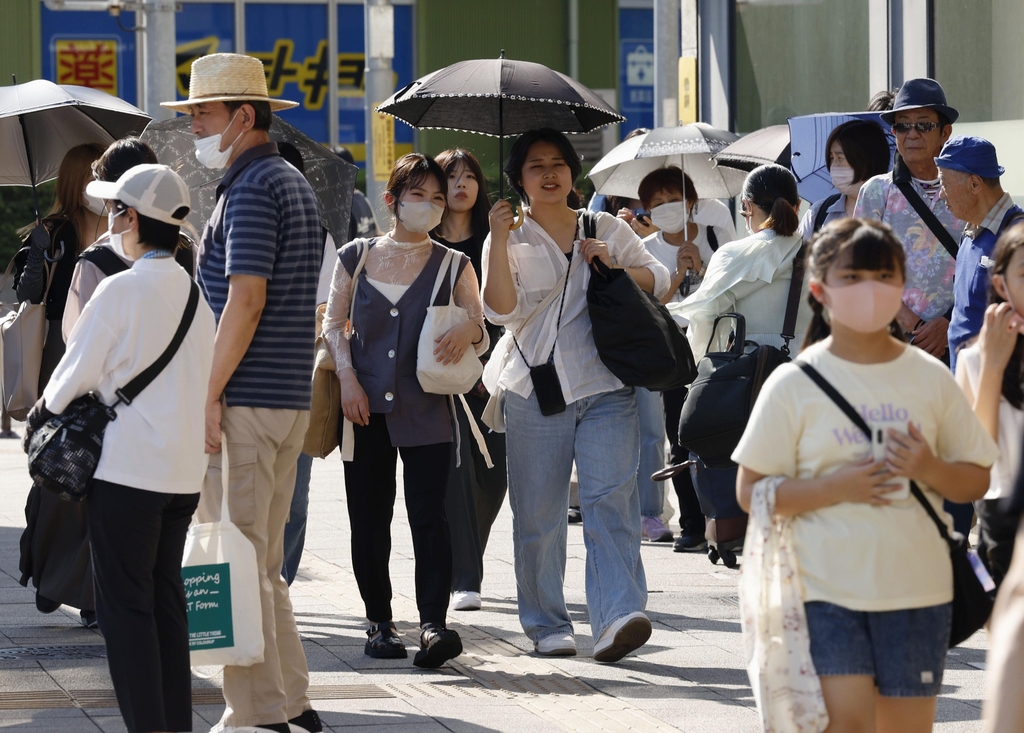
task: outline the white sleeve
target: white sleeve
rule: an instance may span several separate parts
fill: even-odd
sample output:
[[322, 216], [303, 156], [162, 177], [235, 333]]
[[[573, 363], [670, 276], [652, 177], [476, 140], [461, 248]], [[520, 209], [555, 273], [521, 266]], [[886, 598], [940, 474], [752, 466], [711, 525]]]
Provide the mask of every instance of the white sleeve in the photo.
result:
[[335, 265], [338, 261], [338, 251], [332, 235], [328, 233], [326, 239], [322, 262], [317, 289], [317, 304], [327, 303], [332, 283]]
[[625, 221], [607, 214], [598, 214], [597, 237], [607, 244], [613, 262], [616, 266], [630, 268], [645, 268], [651, 271], [654, 277], [653, 295], [660, 299], [667, 294], [671, 285], [671, 277], [668, 270], [644, 245], [642, 240]]
[[[104, 287], [104, 281], [86, 305], [69, 335], [65, 353], [52, 375], [43, 395], [47, 409], [55, 413], [62, 413], [71, 401], [97, 388], [106, 375], [113, 371], [116, 364], [109, 363], [109, 357], [123, 338], [117, 333], [117, 324], [106, 322], [110, 315], [106, 306], [107, 301], [118, 301], [117, 294]], [[118, 309], [113, 309], [115, 316]]]

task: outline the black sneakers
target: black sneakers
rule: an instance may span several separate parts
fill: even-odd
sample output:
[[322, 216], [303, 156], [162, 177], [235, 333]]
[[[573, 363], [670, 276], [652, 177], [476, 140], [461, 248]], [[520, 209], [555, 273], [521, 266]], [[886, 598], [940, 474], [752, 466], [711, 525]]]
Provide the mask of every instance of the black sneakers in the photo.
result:
[[322, 723], [316, 711], [311, 709], [304, 712], [300, 715], [288, 721], [289, 725], [296, 726], [301, 728], [310, 733], [322, 733], [323, 729]]

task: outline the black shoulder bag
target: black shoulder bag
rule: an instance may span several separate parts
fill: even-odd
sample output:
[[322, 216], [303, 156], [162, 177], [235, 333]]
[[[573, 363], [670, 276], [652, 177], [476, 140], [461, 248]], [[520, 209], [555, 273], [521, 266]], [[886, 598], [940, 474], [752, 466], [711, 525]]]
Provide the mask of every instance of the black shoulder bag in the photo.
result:
[[[588, 308], [594, 341], [601, 361], [623, 384], [658, 391], [672, 389], [686, 385], [695, 377], [695, 367], [692, 352], [684, 334], [667, 309], [657, 298], [641, 289], [625, 270], [610, 268], [596, 258], [592, 263], [592, 270], [587, 293]], [[594, 213], [584, 211], [583, 216], [585, 238], [593, 238], [596, 234], [596, 221]]]
[[[952, 623], [949, 644], [950, 648], [955, 647], [970, 637], [987, 622], [994, 605], [994, 596], [986, 591], [973, 568], [966, 538], [956, 532], [950, 532], [915, 482], [910, 481], [911, 492], [931, 518], [949, 549], [952, 567], [954, 592]], [[844, 413], [870, 440], [871, 430], [861, 416], [827, 379], [809, 364], [797, 360], [797, 365]]]
[[[795, 337], [795, 328], [803, 280], [806, 245], [802, 245], [793, 262], [793, 270], [781, 335], [784, 341], [782, 348], [745, 341], [745, 317], [737, 312], [724, 314], [715, 319], [708, 353], [697, 364], [697, 374], [685, 398], [678, 428], [679, 444], [698, 456], [708, 468], [729, 468], [735, 466], [730, 457], [742, 437], [755, 401], [765, 380], [780, 365], [790, 361], [790, 343]], [[734, 319], [736, 325], [731, 347], [725, 352], [710, 352], [719, 323], [726, 319]]]
[[190, 284], [190, 293], [182, 319], [169, 345], [156, 361], [122, 388], [116, 390], [117, 400], [113, 405], [106, 406], [93, 391], [74, 400], [61, 413], [50, 417], [28, 437], [27, 448], [30, 476], [44, 487], [57, 493], [62, 499], [80, 501], [87, 496], [101, 454], [105, 427], [118, 416], [115, 409], [120, 403], [130, 404], [167, 366], [181, 345], [191, 325], [198, 306], [199, 288], [193, 280]]

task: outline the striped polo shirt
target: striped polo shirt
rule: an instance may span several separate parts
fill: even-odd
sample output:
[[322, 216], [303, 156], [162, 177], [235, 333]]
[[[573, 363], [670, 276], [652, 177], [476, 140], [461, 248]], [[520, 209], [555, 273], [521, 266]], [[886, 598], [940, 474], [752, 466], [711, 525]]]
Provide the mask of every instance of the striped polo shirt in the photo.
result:
[[316, 293], [323, 246], [321, 225], [316, 196], [301, 173], [281, 158], [274, 142], [247, 149], [229, 168], [217, 190], [217, 204], [202, 234], [198, 281], [219, 323], [228, 297], [228, 278], [233, 275], [252, 275], [267, 279], [266, 303], [248, 350], [226, 386], [225, 395], [228, 406], [308, 410], [311, 402], [311, 377], [313, 372]]

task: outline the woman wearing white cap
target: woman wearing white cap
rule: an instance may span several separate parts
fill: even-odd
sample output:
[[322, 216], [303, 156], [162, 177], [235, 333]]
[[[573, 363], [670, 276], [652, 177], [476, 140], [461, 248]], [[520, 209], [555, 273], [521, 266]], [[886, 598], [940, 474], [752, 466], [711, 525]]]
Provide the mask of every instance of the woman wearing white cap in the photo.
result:
[[205, 477], [204, 428], [206, 390], [195, 388], [208, 382], [213, 359], [214, 316], [185, 271], [173, 259], [181, 225], [189, 209], [189, 192], [180, 177], [164, 165], [144, 165], [131, 168], [114, 183], [90, 182], [87, 193], [112, 202], [111, 237], [119, 238], [124, 251], [135, 261], [132, 269], [102, 280], [69, 336], [66, 353], [56, 368], [40, 403], [28, 417], [28, 436], [51, 414], [61, 412], [76, 398], [93, 391], [109, 406], [118, 401], [116, 392], [159, 358], [190, 311], [194, 313], [183, 340], [166, 367], [131, 403], [120, 404], [103, 437], [103, 449], [86, 506], [94, 566], [98, 623], [106, 641], [109, 668], [122, 715], [130, 733], [191, 730], [191, 683], [186, 609], [181, 567], [185, 536]]

